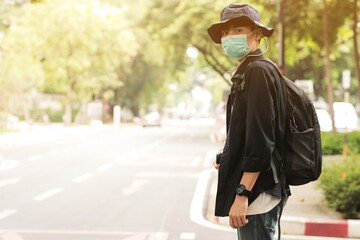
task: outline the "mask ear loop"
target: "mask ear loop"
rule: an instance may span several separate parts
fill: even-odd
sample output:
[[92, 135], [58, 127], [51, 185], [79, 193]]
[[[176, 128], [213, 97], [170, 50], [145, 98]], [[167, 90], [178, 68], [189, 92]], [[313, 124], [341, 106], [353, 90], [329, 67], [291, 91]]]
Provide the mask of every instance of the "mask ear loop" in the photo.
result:
[[248, 57], [255, 57], [260, 56], [266, 53], [269, 49], [269, 45], [268, 41], [266, 37], [262, 37], [264, 40], [266, 45], [265, 49], [261, 54], [251, 55], [252, 54], [248, 55], [246, 56]]

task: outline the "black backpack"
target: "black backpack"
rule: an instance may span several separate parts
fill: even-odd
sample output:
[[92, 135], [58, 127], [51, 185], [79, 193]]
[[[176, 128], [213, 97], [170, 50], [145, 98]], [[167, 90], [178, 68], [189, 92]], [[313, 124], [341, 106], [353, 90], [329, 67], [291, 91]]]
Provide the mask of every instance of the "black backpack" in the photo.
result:
[[305, 92], [292, 81], [281, 74], [276, 66], [271, 60], [262, 57], [257, 60], [269, 62], [274, 66], [283, 80], [286, 87], [285, 96], [287, 100], [286, 105], [286, 113], [285, 152], [282, 157], [275, 148], [275, 158], [280, 166], [280, 170], [285, 177], [287, 185], [302, 185], [318, 179], [322, 170], [322, 153], [320, 127], [314, 105]]

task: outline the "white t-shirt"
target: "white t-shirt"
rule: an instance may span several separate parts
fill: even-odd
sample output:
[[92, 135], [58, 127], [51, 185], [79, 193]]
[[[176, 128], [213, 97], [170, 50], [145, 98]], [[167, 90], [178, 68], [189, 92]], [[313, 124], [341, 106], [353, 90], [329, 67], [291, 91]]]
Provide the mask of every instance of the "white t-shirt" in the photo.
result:
[[266, 213], [273, 209], [274, 207], [280, 203], [281, 199], [282, 198], [277, 197], [267, 193], [263, 192], [249, 205], [247, 215], [254, 215]]

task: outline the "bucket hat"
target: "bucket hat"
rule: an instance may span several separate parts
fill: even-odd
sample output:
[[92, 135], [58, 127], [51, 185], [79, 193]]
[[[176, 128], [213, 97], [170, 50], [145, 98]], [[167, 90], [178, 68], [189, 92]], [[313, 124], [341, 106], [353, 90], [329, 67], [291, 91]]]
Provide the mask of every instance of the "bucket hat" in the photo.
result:
[[266, 37], [270, 37], [275, 29], [267, 27], [260, 23], [260, 15], [256, 9], [246, 4], [230, 4], [229, 6], [225, 7], [222, 11], [220, 15], [220, 20], [221, 22], [213, 24], [207, 31], [212, 40], [219, 45], [221, 43], [222, 31], [227, 24], [231, 21], [233, 21], [236, 19], [240, 21], [243, 20], [249, 20], [255, 24], [259, 28], [263, 28], [263, 35]]

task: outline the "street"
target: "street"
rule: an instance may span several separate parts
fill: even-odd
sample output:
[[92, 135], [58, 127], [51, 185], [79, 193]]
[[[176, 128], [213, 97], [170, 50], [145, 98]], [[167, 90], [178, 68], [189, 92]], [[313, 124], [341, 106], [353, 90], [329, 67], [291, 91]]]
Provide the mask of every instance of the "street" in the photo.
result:
[[[78, 127], [43, 127], [39, 130], [0, 137], [0, 240], [108, 240], [112, 239], [131, 240], [212, 240], [236, 239], [236, 232], [195, 223], [194, 219], [202, 210], [196, 208], [198, 200], [196, 192], [201, 173], [212, 167], [212, 159], [209, 155], [215, 153], [220, 145], [211, 139], [210, 135], [213, 131], [213, 125], [202, 120], [194, 123], [179, 122], [157, 127], [142, 128], [136, 125], [123, 125], [118, 128], [110, 126], [94, 127], [90, 126]], [[306, 238], [289, 236], [282, 239], [300, 240]]]

